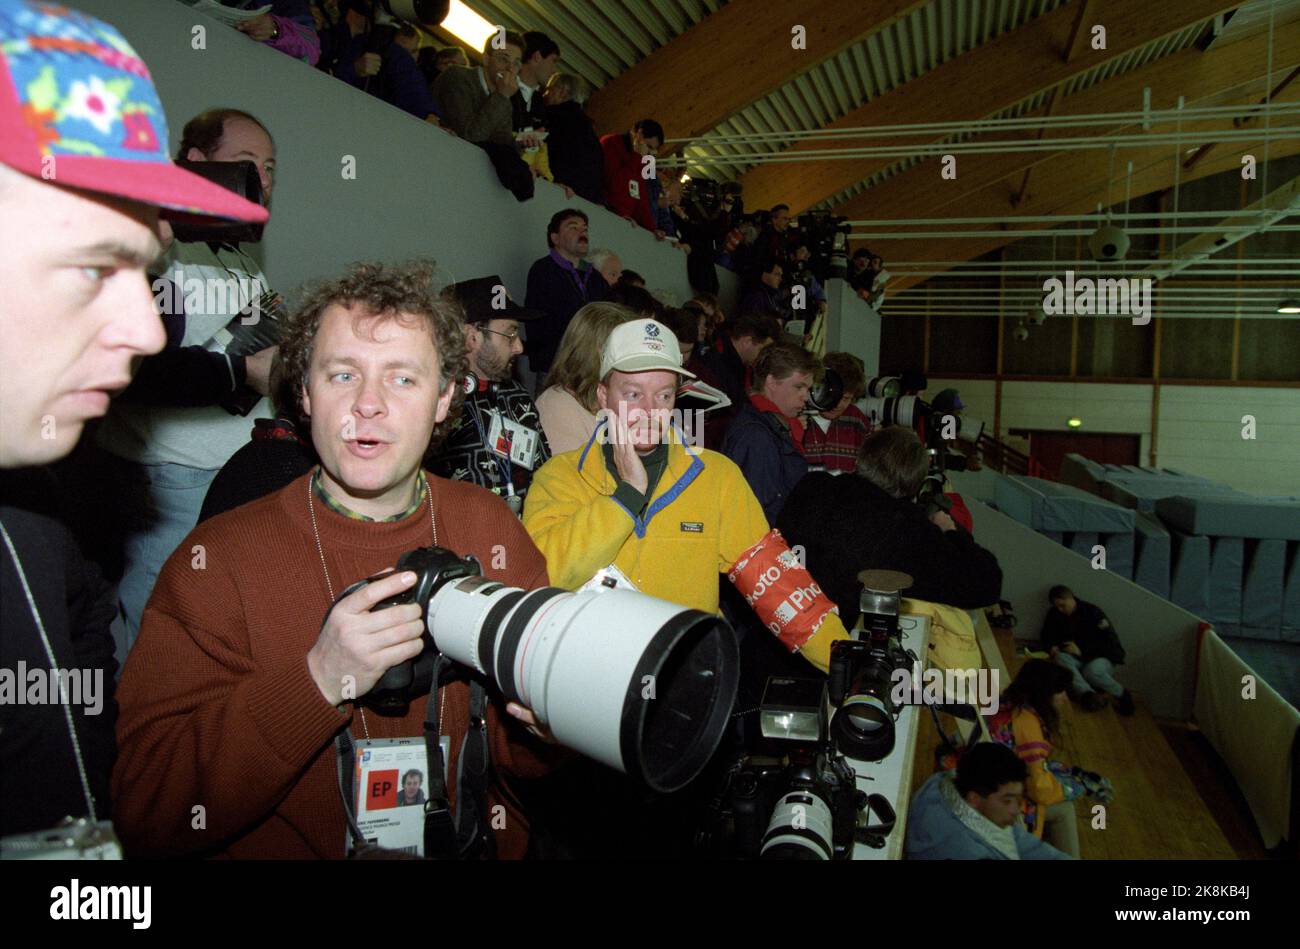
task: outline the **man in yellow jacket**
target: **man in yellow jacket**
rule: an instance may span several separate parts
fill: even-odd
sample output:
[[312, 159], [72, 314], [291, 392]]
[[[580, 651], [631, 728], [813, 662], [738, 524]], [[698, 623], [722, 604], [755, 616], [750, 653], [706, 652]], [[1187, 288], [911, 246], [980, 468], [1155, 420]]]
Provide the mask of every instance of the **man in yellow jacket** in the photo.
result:
[[[710, 613], [719, 612], [717, 574], [728, 572], [737, 559], [765, 536], [769, 529], [763, 511], [737, 466], [722, 454], [687, 445], [681, 427], [671, 422], [679, 377], [695, 377], [682, 367], [680, 351], [670, 328], [647, 318], [625, 324], [612, 331], [603, 353], [597, 397], [602, 410], [597, 427], [584, 448], [555, 456], [535, 474], [524, 509], [523, 525], [546, 558], [552, 584], [575, 590], [606, 566], [614, 565], [643, 593]], [[830, 614], [798, 652], [824, 672], [828, 666], [830, 641], [847, 636], [837, 616]]]

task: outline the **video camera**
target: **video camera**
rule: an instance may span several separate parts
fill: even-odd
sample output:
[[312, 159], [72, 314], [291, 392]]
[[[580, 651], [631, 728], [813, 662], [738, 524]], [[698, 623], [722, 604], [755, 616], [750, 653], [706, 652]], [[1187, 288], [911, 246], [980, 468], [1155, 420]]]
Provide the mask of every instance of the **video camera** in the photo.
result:
[[[359, 702], [383, 714], [403, 714], [411, 701], [430, 693], [439, 653], [493, 683], [510, 699], [532, 710], [562, 744], [625, 773], [661, 794], [677, 790], [691, 781], [711, 758], [727, 726], [739, 683], [739, 651], [735, 634], [725, 620], [633, 591], [609, 587], [573, 593], [549, 586], [525, 592], [483, 576], [479, 562], [436, 546], [407, 551], [397, 562], [397, 571], [414, 571], [418, 580], [409, 590], [376, 604], [372, 611], [415, 602], [422, 608], [424, 650], [418, 657], [391, 667]], [[376, 579], [378, 575], [349, 586], [339, 600]]]
[[[940, 412], [916, 395], [904, 395], [904, 377], [876, 377], [869, 380], [863, 410], [875, 426], [901, 425], [915, 430], [923, 439], [930, 459], [927, 475], [917, 499], [933, 511], [947, 510], [950, 505], [943, 495], [944, 473], [949, 470], [960, 471], [968, 469], [965, 456], [947, 449], [948, 442], [955, 438], [975, 445], [985, 425], [980, 419], [954, 411]], [[924, 388], [924, 376], [919, 378]]]
[[[177, 158], [173, 164], [220, 186], [253, 204], [264, 204], [258, 167], [251, 161], [192, 161]], [[221, 220], [216, 218], [179, 216], [170, 220], [176, 242], [204, 242], [234, 244], [262, 241], [264, 224]]]
[[801, 214], [789, 236], [788, 247], [805, 242], [811, 255], [807, 263], [808, 269], [823, 283], [832, 278], [846, 278], [848, 266], [848, 236], [851, 231], [846, 218], [832, 215], [826, 211], [814, 211]]

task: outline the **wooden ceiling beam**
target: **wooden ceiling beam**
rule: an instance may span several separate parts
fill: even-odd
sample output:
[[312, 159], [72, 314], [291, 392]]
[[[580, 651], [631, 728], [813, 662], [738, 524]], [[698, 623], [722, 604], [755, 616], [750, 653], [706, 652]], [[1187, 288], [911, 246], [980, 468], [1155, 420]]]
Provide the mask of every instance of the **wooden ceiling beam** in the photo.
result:
[[[1032, 215], [1068, 215], [1094, 212], [1099, 194], [1104, 196], [1110, 167], [1107, 151], [1071, 153], [1051, 160], [1035, 171], [1037, 187], [1017, 212]], [[1136, 198], [1172, 188], [1176, 178], [1182, 184], [1227, 171], [1241, 171], [1241, 154], [1250, 153], [1262, 160], [1264, 153], [1263, 136], [1257, 141], [1237, 143], [1232, 150], [1213, 153], [1190, 170], [1174, 171], [1183, 158], [1167, 145], [1120, 152], [1125, 161], [1133, 159], [1132, 197]], [[991, 232], [987, 238], [963, 239], [936, 237], [932, 239], [878, 242], [872, 249], [885, 257], [913, 261], [973, 260], [1021, 239], [1014, 224], [1006, 230]], [[985, 190], [963, 206], [963, 212], [973, 216], [1005, 214], [1009, 188]], [[1269, 159], [1279, 159], [1300, 153], [1300, 138], [1271, 140]], [[931, 278], [899, 275], [889, 286], [895, 292], [923, 283]], [[1189, 144], [1195, 144], [1198, 126], [1188, 125]], [[1043, 228], [1042, 224], [1025, 224], [1024, 228]], [[945, 269], [937, 263], [934, 269]], [[1297, 101], [1299, 94], [1288, 101]]]
[[[1239, 5], [1241, 0], [1180, 0], [1179, 4], [1137, 3], [1132, 0], [1095, 0], [1095, 22], [1106, 27], [1107, 45], [1105, 50], [1086, 49], [1084, 54], [1067, 63], [1062, 55], [1079, 14], [1078, 8], [1068, 4], [947, 62], [896, 89], [857, 108], [825, 128], [835, 129], [968, 120], [988, 117], [1089, 70]], [[796, 214], [834, 195], [895, 162], [892, 157], [855, 160], [781, 162], [757, 165], [741, 176], [746, 207], [763, 209], [781, 201]], [[829, 147], [836, 139], [795, 144], [790, 151]], [[922, 139], [915, 137], [887, 140], [886, 144], [913, 144]], [[942, 141], [942, 135], [926, 141]]]
[[[1062, 116], [1140, 110], [1143, 90], [1150, 87], [1152, 110], [1173, 109], [1182, 95], [1191, 106], [1237, 90], [1247, 99], [1253, 86], [1256, 102], [1268, 85], [1267, 63], [1268, 37], [1264, 34], [1204, 54], [1193, 47], [1055, 101], [1052, 114]], [[1007, 180], [1020, 181], [1025, 172], [1065, 152], [1010, 152], [958, 156], [956, 180], [941, 180], [938, 159], [927, 159], [834, 208], [834, 213], [852, 219], [884, 219], [892, 217], [934, 217], [949, 212], [957, 216], [970, 216], [965, 209], [973, 194]], [[1274, 50], [1274, 76], [1300, 63], [1300, 23], [1277, 31]], [[1052, 138], [1065, 139], [1118, 131], [1122, 126], [1061, 128], [1052, 130]], [[1032, 141], [1038, 134], [1028, 129], [1013, 134], [995, 133], [994, 138]], [[1009, 203], [998, 214], [1012, 212]], [[1041, 109], [1028, 115], [1044, 115]]]
[[[586, 106], [600, 134], [624, 131], [644, 117], [659, 120], [669, 138], [695, 137], [710, 131], [740, 110], [840, 52], [882, 30], [926, 4], [927, 0], [802, 0], [795, 2], [764, 0], [733, 0], [595, 91]], [[803, 48], [795, 48], [793, 30], [798, 25], [805, 29]]]

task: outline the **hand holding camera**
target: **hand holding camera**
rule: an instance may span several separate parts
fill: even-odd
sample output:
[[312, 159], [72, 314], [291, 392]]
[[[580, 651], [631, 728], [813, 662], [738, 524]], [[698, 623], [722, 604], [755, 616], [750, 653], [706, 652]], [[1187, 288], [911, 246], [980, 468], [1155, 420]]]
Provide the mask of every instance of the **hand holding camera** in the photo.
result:
[[308, 653], [307, 664], [313, 680], [328, 702], [334, 705], [342, 703], [345, 677], [351, 676], [355, 684], [355, 699], [365, 695], [389, 668], [416, 657], [423, 649], [423, 612], [420, 603], [409, 603], [373, 612], [372, 608], [381, 601], [410, 589], [416, 582], [415, 573], [403, 572], [389, 575], [363, 586], [336, 602], [328, 615], [316, 642]]

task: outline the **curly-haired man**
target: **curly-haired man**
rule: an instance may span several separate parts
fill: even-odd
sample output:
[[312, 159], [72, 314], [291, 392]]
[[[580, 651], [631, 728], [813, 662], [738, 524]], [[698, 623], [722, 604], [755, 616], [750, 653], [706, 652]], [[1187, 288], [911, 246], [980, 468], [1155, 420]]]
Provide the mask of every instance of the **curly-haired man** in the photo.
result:
[[[285, 488], [198, 525], [165, 564], [144, 614], [140, 638], [127, 663], [120, 688], [119, 757], [114, 774], [115, 821], [127, 851], [138, 854], [216, 853], [237, 857], [343, 857], [348, 832], [334, 741], [344, 730], [357, 741], [421, 737], [428, 703], [414, 700], [403, 715], [368, 714], [361, 701], [388, 668], [420, 653], [422, 625], [415, 603], [370, 612], [378, 602], [410, 588], [416, 575], [396, 572], [340, 598], [348, 586], [394, 565], [403, 552], [432, 544], [477, 557], [490, 578], [530, 589], [547, 583], [546, 562], [508, 507], [484, 488], [431, 476], [420, 468], [425, 449], [445, 428], [467, 363], [458, 310], [436, 294], [429, 266], [362, 264], [310, 293], [291, 317], [281, 347], [285, 383], [298, 393], [320, 464]], [[523, 856], [528, 826], [502, 779], [545, 772], [551, 753], [530, 711], [492, 696], [483, 716], [471, 713], [472, 685], [459, 680], [443, 685], [436, 704], [447, 749], [446, 801], [454, 807], [459, 852]], [[457, 780], [461, 750], [483, 740], [493, 763], [481, 785]]]

